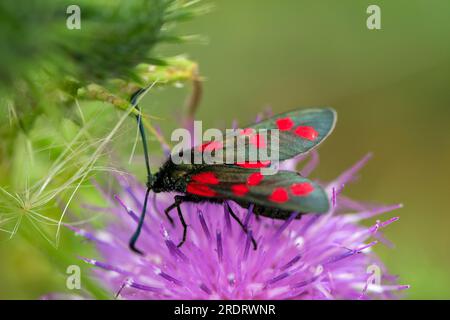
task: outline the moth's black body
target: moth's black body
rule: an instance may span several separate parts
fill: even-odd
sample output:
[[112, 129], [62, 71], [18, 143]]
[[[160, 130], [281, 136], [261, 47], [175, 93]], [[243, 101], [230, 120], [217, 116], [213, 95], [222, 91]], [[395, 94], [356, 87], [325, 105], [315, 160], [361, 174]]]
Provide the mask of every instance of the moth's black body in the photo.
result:
[[[151, 190], [156, 193], [165, 192], [174, 192], [185, 193], [186, 189], [186, 185], [189, 177], [194, 175], [211, 166], [209, 165], [175, 165], [170, 158], [169, 158], [155, 175], [155, 178]], [[243, 199], [232, 200], [244, 208], [248, 208], [253, 204], [253, 213], [271, 218], [284, 220], [290, 217], [293, 211], [280, 209], [275, 206], [259, 205]], [[226, 202], [225, 198], [204, 197], [193, 194], [187, 194], [183, 196], [184, 202], [191, 202], [198, 203], [203, 202], [218, 203], [220, 204]], [[301, 219], [301, 214], [298, 214], [297, 219]]]
[[[245, 143], [249, 150], [244, 162], [233, 162], [229, 164], [175, 164], [170, 157], [156, 174], [152, 175], [150, 171], [145, 131], [139, 115], [137, 117], [140, 132], [143, 143], [147, 174], [147, 188], [142, 211], [138, 226], [130, 241], [130, 248], [137, 253], [143, 253], [135, 247], [143, 224], [150, 190], [155, 193], [168, 192], [176, 192], [180, 194], [174, 197], [174, 203], [164, 210], [169, 222], [174, 223], [170, 214], [171, 210], [177, 209], [179, 219], [184, 229], [183, 238], [178, 247], [185, 243], [187, 227], [181, 209], [181, 203], [186, 202], [202, 202], [225, 203], [231, 216], [237, 221], [244, 231], [248, 233], [247, 228], [234, 213], [226, 200], [231, 200], [244, 208], [252, 208], [254, 214], [284, 220], [296, 213], [296, 218], [300, 218], [303, 213], [324, 213], [328, 211], [329, 201], [325, 191], [317, 184], [292, 171], [279, 171], [274, 175], [260, 175], [261, 167], [249, 167], [252, 151], [257, 157], [257, 163], [267, 162], [270, 158], [266, 158], [257, 151], [263, 147], [268, 149], [272, 142], [269, 138], [262, 145], [260, 137], [256, 130], [267, 129], [279, 129], [279, 143], [277, 151], [281, 162], [306, 152], [320, 144], [330, 133], [334, 127], [336, 119], [336, 113], [331, 109], [310, 109], [308, 110], [297, 110], [273, 117], [243, 130], [241, 137], [231, 136], [226, 136], [224, 142], [232, 141], [231, 148], [235, 149], [235, 140], [250, 137]], [[138, 110], [137, 99], [144, 90], [140, 90], [132, 97], [131, 102]], [[193, 160], [196, 153], [205, 152], [202, 145], [200, 150], [194, 148], [189, 151]], [[212, 152], [226, 151], [228, 144], [223, 143], [219, 151]], [[256, 241], [252, 238], [253, 244], [256, 250]]]

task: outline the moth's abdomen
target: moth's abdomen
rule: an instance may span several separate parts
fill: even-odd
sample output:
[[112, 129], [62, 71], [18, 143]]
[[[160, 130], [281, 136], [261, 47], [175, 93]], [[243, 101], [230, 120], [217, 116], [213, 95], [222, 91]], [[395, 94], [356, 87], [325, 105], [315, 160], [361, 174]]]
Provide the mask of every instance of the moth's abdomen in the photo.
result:
[[[277, 208], [264, 206], [256, 205], [255, 205], [253, 209], [254, 214], [263, 216], [275, 219], [286, 220], [291, 216], [292, 212], [293, 211], [288, 211]], [[300, 219], [302, 214], [298, 214], [300, 215], [297, 215], [296, 219]]]

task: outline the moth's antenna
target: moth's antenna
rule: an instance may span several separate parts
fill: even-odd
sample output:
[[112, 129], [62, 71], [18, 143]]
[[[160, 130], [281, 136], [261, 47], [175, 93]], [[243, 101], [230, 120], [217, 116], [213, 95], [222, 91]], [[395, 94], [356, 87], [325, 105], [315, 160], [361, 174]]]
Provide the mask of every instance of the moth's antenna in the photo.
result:
[[148, 148], [146, 136], [146, 132], [143, 124], [142, 117], [142, 113], [138, 105], [139, 99], [141, 95], [150, 89], [150, 88], [146, 89], [140, 89], [132, 95], [131, 100], [130, 98], [131, 103], [139, 113], [136, 116], [136, 118], [143, 146], [144, 155], [147, 174], [147, 185], [150, 181], [151, 183], [152, 178], [149, 159]]
[[138, 225], [134, 233], [129, 242], [129, 246], [131, 250], [139, 254], [143, 254], [143, 252], [137, 249], [135, 245], [140, 235], [144, 222], [146, 212], [149, 193], [150, 193], [153, 181], [153, 177], [151, 173], [148, 150], [148, 148], [145, 129], [142, 120], [142, 114], [140, 109], [138, 103], [141, 97], [146, 93], [155, 85], [157, 80], [150, 85], [146, 88], [142, 88], [135, 92], [131, 97], [130, 102], [138, 112], [136, 118], [143, 146], [144, 155], [147, 174], [147, 178], [146, 185], [147, 188], [144, 200], [143, 206], [139, 220]]

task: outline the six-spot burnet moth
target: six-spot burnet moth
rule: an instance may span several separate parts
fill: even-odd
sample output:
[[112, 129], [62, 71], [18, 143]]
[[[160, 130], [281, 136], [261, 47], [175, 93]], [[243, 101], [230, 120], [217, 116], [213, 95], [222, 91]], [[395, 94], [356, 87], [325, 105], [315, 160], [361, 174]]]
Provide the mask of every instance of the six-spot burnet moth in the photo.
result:
[[[137, 228], [129, 243], [130, 249], [138, 253], [143, 254], [136, 246], [145, 218], [149, 193], [172, 192], [181, 193], [174, 197], [174, 203], [165, 209], [165, 213], [170, 222], [174, 223], [169, 211], [176, 209], [183, 228], [183, 237], [178, 247], [186, 241], [187, 226], [181, 210], [181, 203], [186, 202], [202, 202], [225, 203], [230, 214], [239, 224], [244, 232], [248, 233], [247, 228], [233, 212], [227, 201], [231, 200], [245, 208], [252, 208], [254, 214], [284, 220], [294, 214], [299, 219], [302, 214], [311, 213], [319, 214], [327, 212], [329, 208], [329, 199], [324, 190], [316, 183], [292, 171], [279, 171], [271, 175], [264, 175], [260, 169], [270, 166], [270, 158], [265, 158], [258, 153], [249, 152], [249, 155], [256, 155], [256, 161], [250, 162], [247, 154], [243, 156], [245, 160], [234, 163], [210, 164], [187, 163], [175, 164], [170, 157], [155, 175], [151, 174], [148, 155], [145, 131], [141, 121], [140, 111], [137, 116], [138, 124], [143, 144], [147, 175], [147, 188], [141, 214]], [[231, 145], [237, 160], [241, 151], [237, 149], [233, 143], [229, 144], [227, 140], [235, 139], [245, 135], [248, 149], [254, 151], [260, 148], [269, 148], [271, 140], [258, 135], [259, 130], [269, 130], [276, 129], [278, 135], [277, 154], [279, 162], [307, 152], [320, 144], [332, 131], [336, 122], [336, 112], [328, 107], [322, 109], [311, 109], [297, 110], [277, 115], [241, 130], [230, 138], [226, 136], [224, 142], [207, 143], [183, 152], [189, 152], [192, 157], [206, 150], [210, 152], [221, 152]], [[138, 110], [137, 99], [143, 89], [133, 95], [131, 102]], [[254, 249], [258, 248], [256, 241], [252, 238]]]

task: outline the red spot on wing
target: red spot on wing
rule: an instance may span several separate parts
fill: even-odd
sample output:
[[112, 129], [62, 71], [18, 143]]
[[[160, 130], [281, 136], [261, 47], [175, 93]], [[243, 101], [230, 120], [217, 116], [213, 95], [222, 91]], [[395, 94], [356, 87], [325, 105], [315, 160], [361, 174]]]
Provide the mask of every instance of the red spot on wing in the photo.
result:
[[244, 168], [261, 168], [266, 167], [270, 165], [270, 161], [268, 160], [264, 161], [248, 162], [244, 162], [236, 163], [236, 165], [241, 167]]
[[301, 137], [302, 138], [312, 141], [313, 141], [318, 137], [318, 133], [313, 127], [309, 126], [300, 126], [295, 129], [295, 134]]
[[243, 196], [247, 193], [249, 192], [249, 188], [244, 184], [236, 184], [231, 186], [231, 189], [234, 194], [238, 196]]
[[304, 183], [298, 183], [291, 185], [290, 189], [293, 195], [298, 196], [305, 196], [312, 192], [314, 189], [314, 188], [311, 184], [307, 182], [302, 182]]
[[287, 118], [280, 118], [276, 120], [276, 124], [279, 130], [283, 131], [290, 130], [291, 130], [294, 125], [294, 121], [289, 117], [285, 117]]
[[286, 190], [286, 189], [279, 187], [280, 188], [275, 188], [271, 195], [269, 196], [269, 200], [273, 202], [282, 203], [286, 202], [289, 198], [288, 193]]
[[223, 143], [224, 142], [215, 140], [213, 141], [207, 142], [198, 147], [198, 150], [202, 152], [204, 151], [208, 151], [209, 152], [223, 148]]
[[251, 136], [249, 142], [254, 145], [258, 148], [264, 148], [266, 147], [266, 143], [265, 140], [264, 135], [258, 134]]
[[264, 176], [259, 172], [254, 172], [256, 173], [252, 173], [247, 179], [247, 184], [250, 186], [255, 186], [257, 185], [263, 180]]
[[208, 187], [209, 186], [196, 182], [191, 182], [187, 184], [186, 192], [189, 193], [206, 197], [212, 197], [216, 195], [216, 192]]
[[216, 177], [214, 173], [210, 172], [204, 172], [192, 176], [191, 180], [202, 184], [218, 184], [219, 182], [218, 178]]
[[249, 136], [253, 135], [255, 133], [255, 129], [253, 128], [247, 128], [240, 130], [240, 135]]

